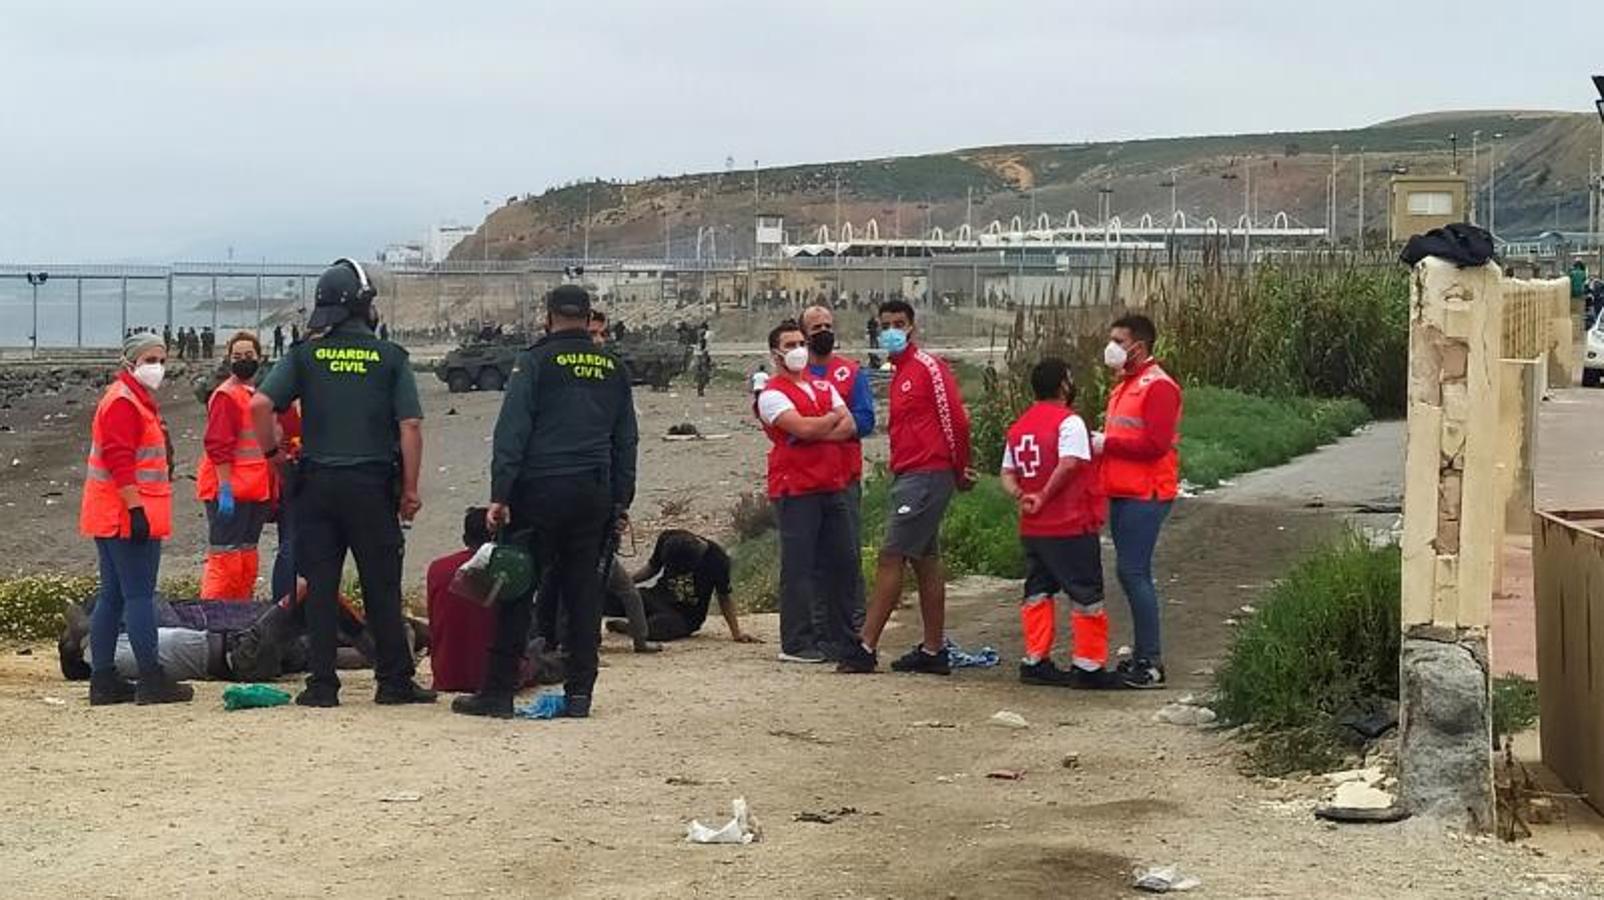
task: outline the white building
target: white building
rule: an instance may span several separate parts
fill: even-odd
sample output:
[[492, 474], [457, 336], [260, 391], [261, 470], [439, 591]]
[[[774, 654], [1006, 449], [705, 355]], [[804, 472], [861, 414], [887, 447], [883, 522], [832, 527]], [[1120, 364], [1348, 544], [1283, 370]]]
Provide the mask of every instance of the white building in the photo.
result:
[[394, 266], [420, 265], [426, 262], [426, 250], [423, 244], [416, 242], [390, 243], [379, 253], [379, 261], [387, 265]]
[[425, 261], [431, 263], [444, 261], [455, 246], [475, 231], [472, 227], [456, 225], [441, 224], [432, 227], [424, 247]]

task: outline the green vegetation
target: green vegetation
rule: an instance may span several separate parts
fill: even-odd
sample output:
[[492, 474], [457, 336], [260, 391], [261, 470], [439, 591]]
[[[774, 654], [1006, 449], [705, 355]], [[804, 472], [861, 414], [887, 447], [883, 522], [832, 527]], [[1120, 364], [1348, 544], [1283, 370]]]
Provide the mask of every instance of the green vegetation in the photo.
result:
[[1318, 400], [1301, 397], [1275, 399], [1255, 396], [1230, 389], [1200, 386], [1187, 390], [1180, 451], [1183, 479], [1200, 487], [1212, 487], [1237, 474], [1281, 464], [1349, 434], [1369, 420], [1369, 413], [1361, 402], [1352, 399]]
[[1296, 266], [1260, 266], [1249, 272], [1239, 269], [1205, 268], [1191, 273], [1185, 285], [1158, 301], [1156, 313], [1161, 325], [1158, 355], [1183, 384], [1228, 387], [1266, 396], [1355, 397], [1378, 416], [1402, 413], [1407, 372], [1408, 272], [1397, 265], [1371, 268], [1335, 263]]
[[1492, 725], [1495, 744], [1504, 736], [1512, 736], [1530, 729], [1539, 719], [1539, 698], [1537, 682], [1512, 672], [1493, 679], [1492, 692]]
[[0, 639], [25, 641], [42, 640], [57, 637], [63, 626], [62, 613], [69, 604], [85, 602], [98, 591], [98, 580], [94, 577], [53, 574], [20, 576], [0, 581]]
[[1344, 747], [1335, 723], [1336, 717], [1374, 709], [1381, 702], [1398, 697], [1398, 663], [1401, 640], [1399, 602], [1401, 555], [1396, 547], [1373, 548], [1358, 536], [1350, 536], [1307, 557], [1272, 588], [1255, 615], [1241, 626], [1215, 679], [1219, 697], [1215, 708], [1224, 723], [1253, 725], [1255, 745], [1249, 756], [1256, 769], [1269, 775], [1301, 769], [1319, 769], [1339, 761]]
[[[943, 557], [949, 576], [982, 574], [1016, 578], [1024, 576], [1023, 550], [1017, 535], [1016, 504], [1004, 493], [997, 477], [983, 477], [973, 490], [957, 494], [944, 519], [942, 534]], [[778, 608], [779, 563], [778, 538], [766, 500], [759, 493], [741, 497], [732, 511], [733, 529], [739, 539], [731, 551], [733, 569], [732, 584], [737, 601], [746, 612], [770, 612]], [[890, 475], [882, 467], [865, 480], [862, 500], [863, 532], [862, 561], [866, 581], [872, 585], [878, 552], [885, 534], [889, 505]]]

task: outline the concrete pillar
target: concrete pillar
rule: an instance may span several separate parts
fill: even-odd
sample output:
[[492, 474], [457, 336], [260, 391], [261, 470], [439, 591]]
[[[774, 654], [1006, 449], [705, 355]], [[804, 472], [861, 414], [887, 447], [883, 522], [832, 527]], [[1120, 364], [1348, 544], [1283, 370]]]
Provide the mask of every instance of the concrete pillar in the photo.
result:
[[1413, 813], [1476, 832], [1495, 828], [1488, 639], [1497, 539], [1503, 511], [1498, 502], [1498, 369], [1500, 357], [1499, 272], [1495, 264], [1463, 270], [1441, 260], [1427, 259], [1415, 268], [1412, 281], [1403, 536], [1400, 783], [1402, 804]]

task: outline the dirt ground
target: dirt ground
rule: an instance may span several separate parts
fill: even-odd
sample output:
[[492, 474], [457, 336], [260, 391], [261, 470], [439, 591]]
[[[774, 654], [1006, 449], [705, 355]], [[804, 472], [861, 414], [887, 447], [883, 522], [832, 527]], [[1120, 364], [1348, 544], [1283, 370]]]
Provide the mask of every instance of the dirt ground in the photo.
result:
[[[1159, 553], [1172, 688], [1162, 693], [1081, 694], [1018, 685], [1016, 584], [972, 578], [953, 585], [949, 631], [965, 647], [996, 646], [1004, 665], [943, 679], [889, 674], [858, 678], [775, 663], [775, 618], [749, 617], [765, 646], [729, 644], [720, 622], [657, 657], [635, 656], [609, 635], [593, 719], [550, 723], [469, 721], [439, 708], [375, 708], [367, 676], [349, 677], [342, 709], [222, 712], [219, 685], [204, 683], [191, 707], [89, 709], [82, 686], [60, 682], [50, 646], [0, 651], [0, 897], [408, 897], [412, 896], [1127, 897], [1133, 866], [1174, 863], [1203, 880], [1202, 897], [1439, 897], [1600, 896], [1604, 888], [1596, 842], [1577, 853], [1448, 836], [1420, 823], [1338, 829], [1311, 817], [1318, 790], [1302, 782], [1253, 780], [1236, 772], [1236, 747], [1226, 735], [1153, 723], [1151, 714], [1167, 700], [1202, 689], [1230, 631], [1223, 619], [1258, 595], [1301, 551], [1339, 528], [1337, 514], [1282, 499], [1236, 503], [1229, 491], [1185, 502], [1167, 529]], [[720, 525], [735, 491], [757, 484], [762, 448], [737, 389], [707, 399], [643, 393], [641, 539], [659, 524]], [[57, 430], [1, 436], [0, 453], [47, 461], [70, 451], [73, 461], [7, 470], [0, 496], [11, 525], [0, 538], [5, 566], [70, 566], [88, 559], [70, 527], [73, 486], [51, 507], [39, 495], [79, 466], [81, 402]], [[496, 397], [447, 397], [431, 387], [425, 516], [411, 534], [410, 569], [454, 545], [462, 505], [482, 497], [484, 444]], [[688, 820], [722, 823], [733, 797], [745, 796], [764, 831], [761, 842], [739, 848], [684, 844]], [[658, 440], [666, 424], [687, 419], [731, 439], [679, 445]], [[915, 639], [915, 619], [900, 613], [885, 644], [894, 650]], [[1013, 731], [987, 723], [1004, 708], [1025, 716], [1031, 727]], [[1116, 589], [1110, 590], [1118, 643], [1128, 642], [1127, 618]], [[176, 556], [199, 558], [196, 537], [182, 536]], [[832, 825], [795, 820], [799, 814], [835, 812]], [[175, 436], [196, 425], [175, 404]], [[1024, 770], [1018, 781], [986, 777], [998, 769]]]

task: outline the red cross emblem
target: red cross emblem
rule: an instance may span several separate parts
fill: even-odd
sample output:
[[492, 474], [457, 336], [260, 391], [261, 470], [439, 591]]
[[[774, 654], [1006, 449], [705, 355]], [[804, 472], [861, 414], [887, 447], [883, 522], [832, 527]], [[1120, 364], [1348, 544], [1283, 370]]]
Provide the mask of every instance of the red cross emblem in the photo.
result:
[[1042, 453], [1033, 434], [1025, 434], [1014, 448], [1014, 461], [1016, 469], [1026, 478], [1034, 478], [1040, 470], [1042, 462]]

